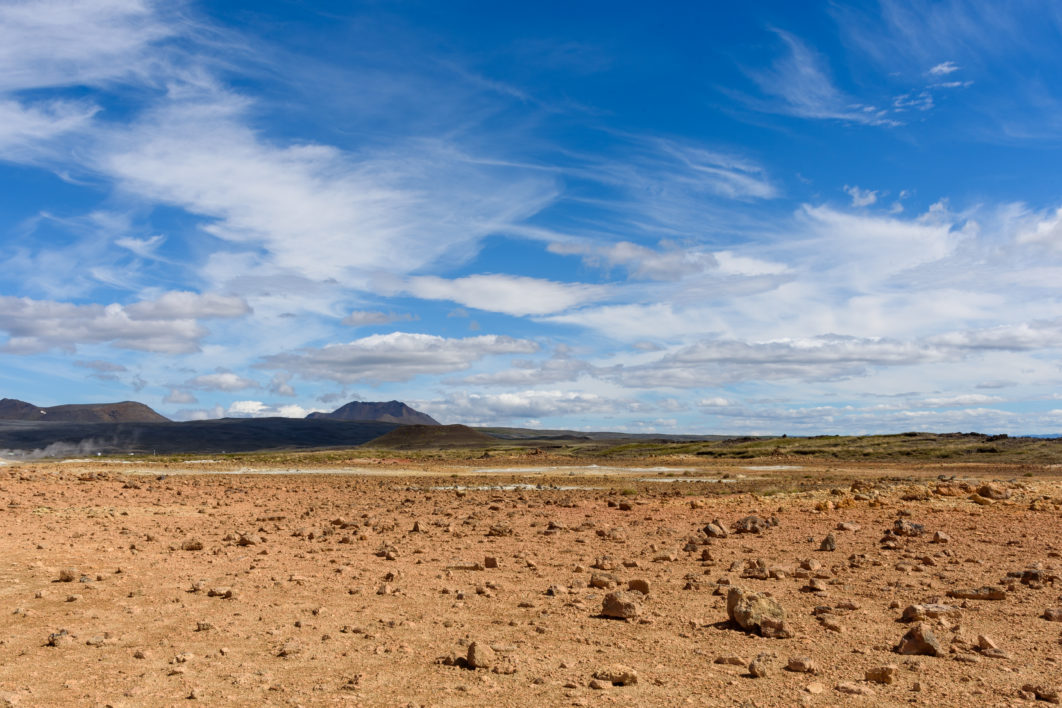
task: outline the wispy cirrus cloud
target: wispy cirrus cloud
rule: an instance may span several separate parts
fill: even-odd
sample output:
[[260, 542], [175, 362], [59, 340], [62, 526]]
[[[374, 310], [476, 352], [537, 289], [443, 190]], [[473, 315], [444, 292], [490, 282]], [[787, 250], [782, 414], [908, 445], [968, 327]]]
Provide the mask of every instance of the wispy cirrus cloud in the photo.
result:
[[782, 113], [803, 118], [835, 120], [859, 124], [892, 126], [898, 124], [885, 109], [864, 103], [848, 95], [837, 86], [825, 58], [796, 36], [780, 29], [773, 29], [774, 34], [783, 42], [784, 50], [768, 67], [744, 69], [767, 99], [749, 102], [750, 107], [764, 111]]

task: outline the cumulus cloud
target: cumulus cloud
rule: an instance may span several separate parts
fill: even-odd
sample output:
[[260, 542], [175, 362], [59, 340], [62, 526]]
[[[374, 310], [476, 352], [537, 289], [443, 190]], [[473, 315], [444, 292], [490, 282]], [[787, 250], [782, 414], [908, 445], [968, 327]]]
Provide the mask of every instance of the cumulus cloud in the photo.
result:
[[574, 381], [584, 374], [592, 373], [595, 368], [588, 362], [567, 356], [556, 356], [543, 362], [524, 360], [515, 360], [511, 362], [511, 368], [497, 372], [477, 374], [461, 379], [458, 383], [470, 385], [505, 386], [522, 386], [552, 384]]
[[210, 332], [197, 321], [201, 318], [241, 316], [249, 310], [241, 299], [189, 293], [167, 293], [155, 300], [146, 300], [127, 305], [78, 305], [57, 301], [10, 297], [0, 297], [0, 331], [6, 332], [9, 338], [1, 349], [10, 353], [34, 353], [56, 348], [67, 351], [75, 351], [78, 344], [106, 343], [118, 348], [169, 354], [189, 353], [199, 350], [199, 343]]
[[310, 412], [320, 412], [320, 409], [312, 408], [308, 409], [296, 404], [277, 405], [253, 400], [232, 401], [225, 413], [228, 417], [239, 418], [261, 418], [268, 417], [305, 418]]
[[538, 346], [530, 341], [495, 335], [484, 335], [465, 338], [448, 338], [425, 334], [395, 332], [388, 334], [374, 335], [345, 343], [336, 343], [317, 348], [305, 348], [290, 352], [265, 357], [258, 366], [270, 370], [282, 370], [310, 380], [327, 380], [345, 383], [360, 381], [405, 381], [421, 375], [450, 373], [466, 369], [484, 357], [499, 354], [526, 354], [535, 352]]
[[1026, 244], [1035, 243], [1062, 250], [1062, 208], [1058, 208], [1053, 214], [1045, 213], [1034, 219], [1019, 232], [1016, 239], [1019, 244]]
[[281, 372], [274, 375], [269, 386], [269, 391], [275, 395], [292, 396], [297, 395], [294, 389], [289, 383], [292, 377], [291, 374]]
[[852, 199], [852, 206], [857, 207], [863, 207], [872, 205], [876, 203], [879, 193], [875, 190], [865, 190], [861, 189], [857, 186], [853, 186], [845, 185], [843, 189]]
[[517, 316], [542, 315], [563, 311], [605, 298], [609, 295], [609, 289], [603, 286], [575, 283], [567, 283], [529, 277], [498, 274], [482, 274], [453, 279], [448, 279], [432, 276], [419, 276], [408, 279], [398, 290], [422, 299], [453, 301], [467, 307]]
[[189, 392], [175, 388], [171, 388], [168, 393], [163, 399], [164, 403], [173, 404], [190, 404], [197, 403], [198, 399], [194, 395]]
[[207, 374], [194, 377], [185, 382], [184, 386], [194, 389], [208, 391], [220, 391], [231, 392], [249, 389], [261, 388], [256, 381], [238, 375], [232, 372], [218, 372], [211, 374]]
[[169, 291], [152, 301], [141, 301], [125, 308], [132, 318], [142, 320], [164, 320], [222, 318], [234, 318], [249, 314], [252, 310], [243, 298], [236, 296], [226, 296], [210, 293], [203, 294], [184, 291]]
[[508, 421], [534, 419], [549, 417], [589, 415], [615, 415], [632, 409], [634, 402], [607, 398], [596, 394], [550, 390], [527, 390], [527, 391], [487, 394], [457, 392], [442, 400], [426, 402], [417, 402], [417, 406], [437, 417], [473, 424], [504, 420]]
[[[991, 351], [1024, 352], [1062, 348], [1062, 319], [956, 332], [908, 340], [846, 336], [832, 334], [806, 338], [790, 338], [761, 342], [717, 338], [703, 340], [667, 353], [655, 360], [631, 366], [598, 367], [595, 374], [632, 387], [652, 388], [656, 387], [697, 388], [740, 381], [794, 380], [803, 381], [828, 381], [866, 375], [873, 369], [957, 362]], [[968, 394], [954, 399], [936, 398], [936, 405], [970, 405], [998, 400], [990, 396]]]

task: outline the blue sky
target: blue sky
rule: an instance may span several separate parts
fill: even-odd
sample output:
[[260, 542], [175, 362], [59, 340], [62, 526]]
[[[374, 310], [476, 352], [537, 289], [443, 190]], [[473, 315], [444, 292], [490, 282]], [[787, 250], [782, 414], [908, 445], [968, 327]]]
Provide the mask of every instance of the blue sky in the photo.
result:
[[1053, 2], [666, 3], [310, 2], [151, 2], [147, 0], [0, 2], [0, 395], [46, 404], [134, 399], [179, 420], [226, 416], [300, 415], [360, 400], [401, 399], [445, 422], [655, 432], [816, 434], [919, 430], [1051, 433], [1062, 427], [1062, 72], [1062, 6]]

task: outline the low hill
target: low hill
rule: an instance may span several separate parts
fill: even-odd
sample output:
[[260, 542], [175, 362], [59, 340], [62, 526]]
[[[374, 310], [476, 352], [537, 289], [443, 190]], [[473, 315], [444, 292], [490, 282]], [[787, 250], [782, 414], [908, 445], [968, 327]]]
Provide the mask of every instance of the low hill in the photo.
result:
[[0, 401], [0, 420], [15, 420], [45, 422], [86, 423], [159, 422], [169, 422], [169, 419], [159, 414], [149, 407], [141, 403], [129, 401], [114, 403], [88, 404], [70, 404], [47, 407], [40, 407], [24, 401], [5, 398]]
[[436, 426], [440, 425], [437, 421], [427, 414], [418, 411], [399, 401], [394, 400], [387, 402], [370, 402], [352, 401], [330, 413], [311, 413], [306, 417], [310, 419], [327, 419], [353, 421], [379, 421], [409, 425], [425, 425]]
[[18, 455], [56, 456], [83, 456], [96, 454], [161, 454], [247, 452], [265, 450], [355, 447], [395, 429], [398, 424], [375, 421], [346, 421], [279, 418], [227, 419], [185, 422], [79, 423], [45, 423], [37, 421], [0, 421], [0, 451], [17, 451]]
[[497, 444], [498, 440], [464, 425], [403, 425], [365, 444], [366, 447], [374, 447], [402, 450], [434, 448], [479, 447]]

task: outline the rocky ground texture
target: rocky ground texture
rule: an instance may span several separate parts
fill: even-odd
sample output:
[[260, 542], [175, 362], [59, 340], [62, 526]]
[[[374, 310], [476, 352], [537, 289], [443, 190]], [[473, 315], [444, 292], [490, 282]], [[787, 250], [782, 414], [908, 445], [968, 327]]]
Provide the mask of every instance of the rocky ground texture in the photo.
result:
[[[0, 706], [323, 705], [503, 706], [606, 705], [1045, 705], [1062, 701], [1062, 482], [1056, 469], [853, 468], [757, 470], [773, 480], [769, 494], [702, 480], [721, 471], [707, 468], [693, 481], [651, 484], [642, 470], [623, 476], [464, 475], [458, 470], [397, 470], [383, 477], [342, 474], [210, 474], [96, 463], [28, 464], [0, 466]], [[807, 488], [819, 476], [830, 478], [827, 487]]]

